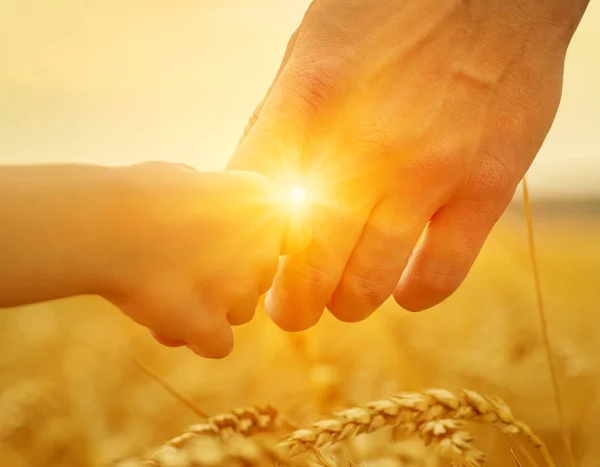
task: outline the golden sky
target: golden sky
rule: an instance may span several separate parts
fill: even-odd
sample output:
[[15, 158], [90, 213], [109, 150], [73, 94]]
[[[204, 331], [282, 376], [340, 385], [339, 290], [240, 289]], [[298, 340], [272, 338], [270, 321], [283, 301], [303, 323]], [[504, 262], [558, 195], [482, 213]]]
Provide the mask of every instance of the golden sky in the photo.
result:
[[[226, 163], [254, 106], [260, 101], [277, 68], [288, 38], [300, 20], [309, 0], [22, 0], [0, 0], [0, 163], [71, 161], [117, 164], [157, 159], [187, 162], [200, 168], [219, 169]], [[564, 95], [557, 120], [531, 172], [532, 190], [538, 196], [600, 193], [600, 45], [600, 2], [593, 0], [573, 43], [568, 60]]]

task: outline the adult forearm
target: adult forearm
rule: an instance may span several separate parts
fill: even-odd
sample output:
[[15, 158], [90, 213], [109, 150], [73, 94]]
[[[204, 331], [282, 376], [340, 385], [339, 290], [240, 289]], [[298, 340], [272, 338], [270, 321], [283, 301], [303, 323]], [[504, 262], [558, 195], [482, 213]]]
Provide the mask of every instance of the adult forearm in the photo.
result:
[[116, 200], [111, 188], [111, 169], [102, 167], [71, 165], [50, 166], [18, 166], [0, 167], [0, 307], [14, 306], [83, 294], [99, 293], [105, 285], [108, 253], [111, 245], [110, 224], [111, 212]]

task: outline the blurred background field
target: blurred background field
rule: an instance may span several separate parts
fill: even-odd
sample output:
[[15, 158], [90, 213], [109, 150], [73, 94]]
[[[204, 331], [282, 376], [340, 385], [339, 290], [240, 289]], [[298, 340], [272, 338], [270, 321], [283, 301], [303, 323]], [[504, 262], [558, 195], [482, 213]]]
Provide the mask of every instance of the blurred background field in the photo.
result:
[[[461, 290], [443, 305], [425, 313], [409, 314], [390, 302], [366, 322], [354, 325], [342, 324], [328, 316], [312, 331], [292, 336], [276, 329], [260, 309], [254, 322], [236, 330], [236, 347], [232, 355], [223, 361], [203, 361], [184, 349], [165, 349], [156, 344], [146, 332], [100, 300], [84, 298], [8, 311], [0, 314], [0, 330], [3, 349], [0, 359], [0, 457], [6, 466], [84, 466], [109, 465], [112, 461], [133, 455], [143, 455], [199, 420], [197, 416], [130, 361], [133, 355], [209, 414], [215, 414], [239, 407], [272, 403], [297, 424], [310, 423], [335, 409], [385, 397], [397, 391], [439, 387], [455, 390], [466, 387], [504, 397], [517, 415], [546, 439], [561, 466], [557, 421], [540, 332], [522, 217], [518, 211], [509, 213], [494, 232], [473, 272]], [[551, 339], [554, 344], [575, 450], [582, 466], [596, 466], [600, 458], [596, 441], [600, 411], [597, 388], [600, 382], [597, 284], [600, 277], [599, 217], [538, 215], [536, 225]], [[512, 465], [503, 438], [489, 429], [477, 433], [477, 444], [491, 455], [490, 466]]]
[[[11, 467], [81, 466], [104, 465], [123, 457], [143, 454], [196, 421], [198, 417], [132, 364], [133, 354], [211, 415], [236, 407], [271, 402], [293, 419], [305, 424], [333, 409], [383, 397], [398, 390], [469, 387], [506, 398], [516, 414], [545, 438], [561, 464], [558, 427], [541, 337], [521, 207], [517, 200], [496, 228], [465, 285], [448, 302], [423, 314], [408, 314], [390, 302], [364, 324], [346, 325], [326, 316], [317, 328], [294, 337], [275, 329], [260, 309], [254, 322], [237, 330], [235, 352], [224, 361], [203, 361], [184, 349], [163, 349], [142, 330], [101, 300], [86, 298], [29, 307], [0, 313], [0, 465]], [[0, 0], [0, 163], [72, 161], [118, 164], [157, 159], [186, 162], [205, 169], [219, 169], [228, 160], [248, 117], [271, 81], [290, 33], [299, 22], [308, 0], [227, 0], [219, 2], [168, 1]], [[596, 139], [600, 121], [600, 4], [593, 1], [575, 38], [568, 58], [563, 101], [555, 124], [530, 174], [536, 233], [551, 338], [554, 345], [575, 451], [582, 467], [600, 466], [600, 448], [596, 440], [600, 415], [600, 305], [600, 147]], [[502, 438], [484, 429], [478, 436], [478, 445], [491, 455], [490, 466], [514, 465]], [[307, 345], [311, 363], [298, 350]]]

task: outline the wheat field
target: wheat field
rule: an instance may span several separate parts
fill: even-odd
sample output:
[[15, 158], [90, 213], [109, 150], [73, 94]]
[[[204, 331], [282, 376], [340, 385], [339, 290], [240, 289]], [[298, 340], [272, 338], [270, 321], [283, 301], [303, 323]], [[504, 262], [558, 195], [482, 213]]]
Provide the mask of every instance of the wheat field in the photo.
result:
[[[517, 205], [506, 214], [492, 234], [469, 278], [457, 294], [439, 307], [415, 315], [388, 303], [364, 323], [345, 325], [326, 315], [311, 331], [290, 335], [278, 330], [259, 309], [253, 322], [236, 330], [236, 349], [223, 361], [204, 361], [185, 349], [162, 349], [146, 332], [103, 301], [87, 297], [5, 311], [0, 315], [3, 349], [0, 359], [0, 459], [5, 467], [77, 467], [120, 465], [347, 465], [420, 467], [443, 466], [456, 454], [469, 465], [477, 465], [487, 457], [488, 466], [545, 465], [537, 444], [543, 440], [557, 466], [568, 465], [562, 453], [559, 429], [537, 311], [523, 215]], [[586, 467], [600, 464], [600, 448], [595, 441], [600, 405], [597, 388], [600, 382], [597, 285], [600, 274], [599, 216], [587, 208], [581, 213], [569, 206], [559, 212], [534, 209], [535, 233], [550, 335], [577, 465]], [[507, 441], [519, 460], [512, 457]]]
[[[278, 330], [259, 307], [253, 322], [236, 330], [236, 349], [223, 361], [204, 361], [185, 349], [164, 349], [143, 330], [101, 299], [88, 297], [0, 312], [0, 467], [67, 467], [165, 465], [183, 467], [192, 456], [197, 465], [325, 465], [383, 467], [444, 467], [453, 455], [475, 462], [494, 467], [544, 465], [540, 442], [544, 443], [557, 467], [566, 465], [538, 314], [522, 209], [517, 204], [498, 224], [464, 286], [449, 301], [425, 313], [409, 314], [390, 301], [362, 324], [342, 324], [326, 314], [315, 329], [292, 335]], [[0, 163], [92, 162], [113, 165], [160, 159], [183, 162], [208, 170], [221, 168], [229, 158], [249, 115], [272, 81], [288, 38], [300, 21], [309, 0], [222, 0], [218, 1], [108, 0], [0, 1]], [[599, 426], [600, 340], [599, 334], [600, 210], [594, 202], [534, 209], [535, 234], [550, 336], [577, 467], [600, 466]], [[600, 2], [592, 2], [574, 40], [567, 61], [563, 98], [556, 122], [529, 175], [534, 197], [567, 198], [600, 194], [600, 160], [596, 138], [600, 117], [600, 32]], [[510, 407], [513, 420], [499, 397]]]

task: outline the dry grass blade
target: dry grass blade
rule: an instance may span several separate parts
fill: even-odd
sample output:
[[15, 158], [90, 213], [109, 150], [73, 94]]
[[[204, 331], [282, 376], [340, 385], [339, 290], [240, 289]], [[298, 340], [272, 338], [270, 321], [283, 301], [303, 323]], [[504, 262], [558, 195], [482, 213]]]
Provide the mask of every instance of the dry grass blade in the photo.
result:
[[523, 467], [522, 463], [519, 460], [511, 445], [508, 442], [507, 444], [509, 450], [518, 467]]
[[196, 407], [192, 402], [177, 391], [172, 387], [157, 374], [140, 362], [139, 360], [132, 356], [131, 358], [134, 364], [143, 372], [156, 382], [171, 395], [178, 400], [189, 409], [197, 415], [201, 419], [205, 419], [209, 416], [203, 412]]
[[553, 356], [552, 349], [548, 333], [546, 316], [540, 278], [539, 268], [536, 256], [529, 192], [526, 177], [523, 177], [523, 196], [528, 238], [528, 244], [534, 279], [537, 303], [541, 328], [542, 336], [546, 352], [553, 388], [553, 392], [559, 420], [560, 427], [567, 459], [571, 467], [575, 467], [575, 462], [570, 440], [569, 431], [565, 415], [561, 396], [556, 367]]
[[518, 451], [519, 457], [523, 459], [529, 467], [539, 467], [539, 464], [529, 451], [525, 447], [520, 439], [514, 438], [511, 440], [512, 444], [509, 441], [507, 435], [507, 443], [511, 449]]

